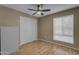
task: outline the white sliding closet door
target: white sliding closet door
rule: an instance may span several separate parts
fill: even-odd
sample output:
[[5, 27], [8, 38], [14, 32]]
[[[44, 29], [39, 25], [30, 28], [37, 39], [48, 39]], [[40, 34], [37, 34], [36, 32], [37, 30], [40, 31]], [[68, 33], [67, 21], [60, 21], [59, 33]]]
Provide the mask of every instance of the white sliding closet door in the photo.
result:
[[20, 19], [20, 45], [30, 42], [35, 41], [33, 40], [37, 40], [37, 19], [35, 19], [27, 17], [21, 16]]
[[0, 27], [1, 33], [1, 54], [9, 54], [14, 52], [17, 51], [18, 47], [19, 34], [18, 28], [16, 27]]

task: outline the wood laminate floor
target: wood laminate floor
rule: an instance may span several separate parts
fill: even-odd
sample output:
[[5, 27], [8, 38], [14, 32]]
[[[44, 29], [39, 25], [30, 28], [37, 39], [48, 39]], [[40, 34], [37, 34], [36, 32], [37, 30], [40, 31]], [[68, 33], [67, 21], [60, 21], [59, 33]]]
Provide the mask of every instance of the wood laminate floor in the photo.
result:
[[65, 47], [53, 44], [42, 41], [41, 41], [37, 40], [39, 41], [34, 41], [30, 43], [22, 45], [18, 51], [12, 54], [15, 55], [78, 55], [79, 53], [79, 51], [74, 50], [70, 48]]

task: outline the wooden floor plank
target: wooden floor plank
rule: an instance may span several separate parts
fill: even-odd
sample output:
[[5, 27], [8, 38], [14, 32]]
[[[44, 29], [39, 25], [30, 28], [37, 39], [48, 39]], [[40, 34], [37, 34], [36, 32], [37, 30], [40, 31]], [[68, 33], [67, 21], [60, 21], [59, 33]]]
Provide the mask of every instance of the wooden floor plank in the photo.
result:
[[14, 53], [11, 54], [13, 55], [79, 55], [79, 51], [74, 50], [70, 48], [65, 47], [53, 44], [42, 41], [38, 41], [40, 40], [36, 41], [26, 44], [22, 45], [18, 51]]

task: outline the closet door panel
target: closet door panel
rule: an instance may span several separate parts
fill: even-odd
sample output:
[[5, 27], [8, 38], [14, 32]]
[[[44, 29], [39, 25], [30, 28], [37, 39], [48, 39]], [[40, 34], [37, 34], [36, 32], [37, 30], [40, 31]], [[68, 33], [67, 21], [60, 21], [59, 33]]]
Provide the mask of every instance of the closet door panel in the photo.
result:
[[18, 28], [16, 27], [1, 27], [1, 41], [2, 39], [1, 44], [2, 44], [1, 47], [2, 45], [1, 50], [3, 53], [4, 54], [9, 54], [15, 52], [18, 48], [18, 39], [19, 41]]
[[21, 45], [31, 42], [35, 40], [37, 40], [37, 19], [30, 18], [28, 17], [20, 16], [20, 45]]

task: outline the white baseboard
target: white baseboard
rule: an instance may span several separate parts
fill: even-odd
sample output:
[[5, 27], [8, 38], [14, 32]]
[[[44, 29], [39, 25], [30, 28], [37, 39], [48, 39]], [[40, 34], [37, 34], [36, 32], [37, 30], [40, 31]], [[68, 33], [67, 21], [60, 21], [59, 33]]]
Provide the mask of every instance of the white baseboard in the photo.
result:
[[79, 49], [77, 48], [76, 48], [69, 46], [58, 43], [49, 41], [42, 39], [39, 40], [44, 41], [50, 43], [59, 45], [69, 48], [76, 50], [78, 50], [79, 52]]
[[16, 51], [8, 52], [4, 51], [6, 52], [0, 52], [1, 55], [9, 55], [19, 50], [19, 48], [17, 48]]
[[8, 55], [10, 53], [8, 52], [0, 52], [2, 56], [3, 55]]

